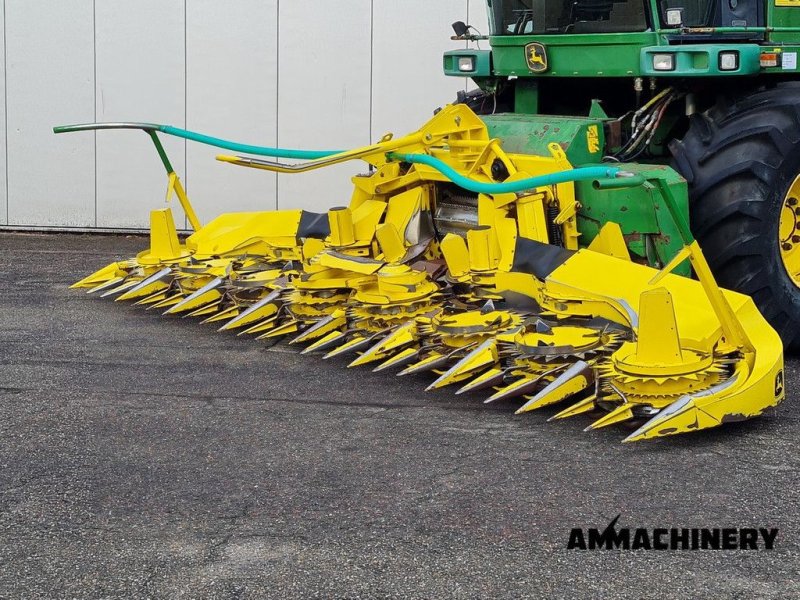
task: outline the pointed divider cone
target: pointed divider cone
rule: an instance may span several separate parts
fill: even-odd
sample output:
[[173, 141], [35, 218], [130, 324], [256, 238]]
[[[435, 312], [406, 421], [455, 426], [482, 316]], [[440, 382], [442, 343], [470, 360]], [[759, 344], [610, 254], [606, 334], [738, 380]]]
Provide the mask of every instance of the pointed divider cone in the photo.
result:
[[488, 403], [518, 397], [533, 392], [541, 385], [543, 375], [526, 375], [516, 380], [504, 387], [500, 389], [494, 394], [485, 400], [484, 403]]
[[120, 276], [108, 280], [97, 284], [90, 288], [85, 290], [85, 294], [99, 294], [105, 291], [116, 288], [120, 285], [125, 281], [126, 277]]
[[212, 280], [197, 290], [187, 296], [182, 300], [165, 311], [164, 314], [176, 314], [182, 312], [191, 311], [204, 306], [220, 299], [222, 295], [218, 289], [224, 282], [222, 277], [217, 277]]
[[383, 340], [379, 340], [376, 344], [368, 348], [355, 359], [348, 364], [346, 368], [354, 368], [378, 361], [392, 354], [392, 350], [388, 350], [385, 352], [380, 350], [380, 347]]
[[[134, 286], [123, 293], [113, 300], [116, 302], [120, 302], [134, 300], [136, 305], [139, 300], [149, 298], [162, 292], [165, 298], [170, 286], [170, 281], [159, 280], [140, 288], [141, 283]], [[147, 304], [145, 301], [141, 304]]]
[[238, 305], [234, 305], [215, 313], [201, 322], [203, 324], [207, 323], [211, 323], [233, 318], [239, 314], [242, 308]]
[[172, 268], [166, 267], [142, 280], [136, 285], [117, 298], [118, 301], [122, 301], [142, 298], [167, 289], [172, 272]]
[[100, 295], [101, 298], [105, 298], [111, 296], [119, 294], [133, 287], [137, 284], [137, 280], [128, 280], [115, 287], [111, 289], [107, 290]]
[[168, 307], [178, 303], [182, 300], [184, 296], [182, 293], [179, 292], [172, 295], [157, 303], [148, 306], [146, 310], [159, 309]]
[[584, 429], [584, 431], [590, 431], [602, 428], [614, 424], [629, 420], [634, 417], [633, 411], [630, 404], [625, 403], [619, 406], [600, 418]]
[[341, 330], [347, 324], [346, 315], [344, 310], [337, 310], [330, 315], [321, 319], [314, 324], [299, 335], [289, 341], [289, 345], [312, 341], [324, 336], [335, 330]]
[[[133, 306], [145, 306], [162, 301], [167, 297], [168, 293], [166, 289], [163, 291], [154, 293], [141, 299], [134, 302]], [[118, 297], [115, 301], [119, 301]]]
[[127, 276], [127, 272], [119, 267], [120, 263], [114, 262], [98, 270], [86, 277], [70, 285], [70, 289], [87, 288], [92, 288], [102, 284], [112, 279], [120, 280]]
[[279, 325], [271, 330], [255, 338], [260, 340], [289, 334], [298, 331], [300, 324], [297, 320], [293, 320], [286, 323]]
[[[239, 332], [235, 335], [238, 337], [255, 334], [262, 334], [275, 328], [279, 324], [277, 316], [265, 320], [245, 330]], [[258, 339], [259, 335], [255, 337]]]
[[334, 347], [346, 339], [347, 333], [342, 331], [335, 330], [326, 334], [302, 350], [300, 354], [307, 354], [316, 351], [320, 351], [327, 350]]
[[571, 396], [584, 390], [594, 383], [594, 376], [591, 368], [585, 361], [577, 361], [517, 410], [515, 414], [520, 414], [559, 402]]
[[363, 334], [356, 334], [354, 337], [342, 345], [330, 351], [322, 357], [326, 360], [349, 352], [353, 352], [368, 347], [373, 342], [377, 334], [366, 336]]
[[276, 315], [269, 318], [265, 319], [246, 329], [241, 331], [236, 334], [238, 336], [250, 335], [258, 333], [262, 334], [265, 332], [273, 329], [279, 325], [278, 317]]
[[478, 376], [455, 392], [458, 395], [469, 392], [476, 391], [499, 385], [503, 383], [506, 373], [506, 369], [492, 368]]
[[672, 434], [719, 426], [722, 422], [697, 407], [695, 398], [687, 394], [666, 407], [623, 440], [623, 443], [645, 440]]
[[421, 360], [418, 361], [410, 365], [396, 375], [398, 376], [403, 376], [427, 371], [446, 366], [450, 359], [449, 355], [435, 351]]
[[183, 318], [190, 318], [204, 316], [217, 313], [221, 304], [221, 300], [217, 300], [217, 301], [209, 303], [183, 315]]
[[276, 289], [271, 292], [261, 299], [257, 301], [218, 329], [218, 331], [223, 331], [230, 330], [252, 324], [269, 317], [273, 315], [277, 312], [277, 308], [273, 303], [279, 299], [283, 289]]
[[101, 282], [87, 290], [86, 294], [94, 294], [106, 290], [111, 289], [120, 284], [124, 281], [125, 277], [120, 275], [119, 277], [115, 277], [105, 281]]
[[548, 421], [552, 421], [569, 417], [589, 412], [595, 409], [595, 401], [597, 397], [595, 393], [570, 406], [549, 418]]
[[436, 389], [461, 381], [470, 374], [479, 372], [497, 363], [497, 349], [495, 340], [493, 338], [484, 341], [476, 348], [470, 352], [428, 386], [425, 391]]
[[412, 322], [390, 329], [390, 333], [381, 339], [348, 365], [348, 367], [354, 367], [363, 365], [384, 359], [409, 345], [416, 342], [415, 332], [416, 330], [416, 323]]
[[394, 356], [385, 361], [373, 369], [373, 372], [379, 372], [391, 368], [405, 365], [419, 356], [419, 348], [410, 347], [403, 350]]

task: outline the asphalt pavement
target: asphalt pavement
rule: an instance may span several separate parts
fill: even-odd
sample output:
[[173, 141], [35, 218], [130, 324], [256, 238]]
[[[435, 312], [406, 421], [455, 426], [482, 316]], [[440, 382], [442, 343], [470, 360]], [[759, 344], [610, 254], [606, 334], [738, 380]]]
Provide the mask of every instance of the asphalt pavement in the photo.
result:
[[[116, 258], [126, 258], [147, 245], [138, 237], [0, 233], [0, 598], [145, 598], [780, 598], [799, 597], [800, 362], [787, 359], [787, 399], [772, 415], [710, 431], [639, 444], [619, 444], [627, 430], [618, 427], [584, 434], [588, 418], [546, 423], [555, 410], [514, 416], [512, 403], [484, 406], [480, 396], [455, 396], [450, 389], [424, 393], [429, 377], [401, 378], [367, 369], [345, 369], [347, 359], [324, 361], [282, 343], [274, 345], [218, 332], [213, 327], [68, 290], [68, 284]], [[583, 551], [566, 549], [572, 527], [605, 527], [616, 514], [624, 527], [777, 527], [780, 531], [772, 551]]]

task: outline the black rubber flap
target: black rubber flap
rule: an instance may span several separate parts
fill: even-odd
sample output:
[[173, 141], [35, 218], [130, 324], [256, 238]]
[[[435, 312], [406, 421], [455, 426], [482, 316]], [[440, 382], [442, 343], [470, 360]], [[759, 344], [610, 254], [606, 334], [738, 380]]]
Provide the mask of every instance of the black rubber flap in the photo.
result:
[[574, 254], [574, 251], [522, 237], [518, 237], [516, 241], [514, 260], [512, 271], [532, 274], [539, 279], [544, 279]]
[[323, 239], [330, 235], [330, 228], [327, 213], [316, 213], [303, 210], [301, 213], [301, 217], [298, 229], [297, 237], [302, 238], [316, 238]]

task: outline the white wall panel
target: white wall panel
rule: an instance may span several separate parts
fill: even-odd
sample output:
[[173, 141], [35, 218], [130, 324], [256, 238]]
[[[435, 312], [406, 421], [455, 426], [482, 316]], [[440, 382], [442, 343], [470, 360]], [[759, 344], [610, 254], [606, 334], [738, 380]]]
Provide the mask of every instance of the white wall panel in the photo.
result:
[[94, 137], [92, 133], [79, 133], [56, 136], [51, 132], [54, 125], [92, 121], [94, 115], [93, 42], [92, 0], [66, 0], [59, 2], [39, 0], [6, 0], [5, 10], [8, 141], [7, 153], [9, 223], [13, 225], [90, 226], [94, 224]]
[[[276, 145], [277, 63], [277, 0], [241, 0], [224, 4], [214, 0], [193, 0], [187, 4], [187, 128], [219, 137], [260, 145], [271, 146]], [[265, 171], [241, 168], [213, 160], [217, 154], [225, 151], [190, 142], [187, 147], [187, 172], [191, 182], [188, 192], [202, 222], [206, 222], [223, 211], [270, 210], [276, 207], [276, 175]]]
[[[324, 2], [309, 0], [281, 1], [279, 10], [278, 142], [280, 146], [319, 149], [349, 148], [367, 144], [370, 140], [370, 56], [371, 0], [331, 0]], [[350, 176], [364, 170], [364, 164], [355, 162], [304, 174], [278, 176], [278, 201], [281, 208], [298, 207], [320, 211], [332, 206], [348, 204], [351, 192]]]
[[[184, 0], [104, 0], [96, 2], [96, 108], [98, 121], [142, 121], [162, 123], [183, 127], [185, 122], [185, 71]], [[163, 205], [166, 186], [166, 174], [148, 137], [143, 132], [123, 131], [100, 131], [97, 136], [97, 225], [103, 227], [148, 227], [150, 209]], [[183, 140], [162, 136], [166, 150], [177, 172], [182, 175], [185, 165], [185, 144]], [[177, 224], [181, 225], [182, 216], [179, 208], [175, 211]]]
[[5, 81], [6, 77], [5, 60], [5, 0], [0, 0], [0, 18], [2, 18], [2, 23], [0, 27], [0, 65], [2, 68], [2, 73], [0, 73], [0, 224], [7, 224], [8, 218], [7, 190], [6, 169], [6, 138]]
[[465, 0], [440, 0], [434, 3], [427, 0], [405, 0], [401, 2], [389, 2], [377, 0], [375, 4], [373, 40], [373, 73], [372, 138], [378, 139], [389, 130], [399, 136], [417, 129], [432, 116], [434, 109], [455, 100], [458, 90], [464, 90], [466, 80], [462, 78], [445, 77], [442, 68], [442, 56], [445, 51], [463, 47], [464, 43], [448, 40], [453, 33], [450, 25], [455, 21], [465, 21], [467, 17]]
[[[451, 21], [466, 20], [485, 33], [486, 21], [484, 0], [403, 0], [238, 0], [226, 4], [209, 0], [61, 0], [0, 0], [6, 16], [0, 32], [0, 64], [8, 66], [0, 79], [0, 224], [26, 226], [147, 228], [149, 208], [162, 206], [167, 178], [146, 134], [133, 131], [110, 131], [53, 136], [51, 126], [62, 123], [127, 120], [163, 122], [254, 144], [321, 149], [349, 148], [370, 143], [389, 130], [401, 134], [417, 127], [467, 83], [442, 76], [441, 53], [460, 45], [449, 40]], [[297, 207], [321, 210], [350, 201], [350, 176], [365, 169], [357, 162], [303, 175], [281, 176], [219, 164], [213, 158], [217, 150], [162, 136], [170, 156], [204, 221], [223, 211]], [[179, 227], [184, 223], [180, 210], [176, 210]]]

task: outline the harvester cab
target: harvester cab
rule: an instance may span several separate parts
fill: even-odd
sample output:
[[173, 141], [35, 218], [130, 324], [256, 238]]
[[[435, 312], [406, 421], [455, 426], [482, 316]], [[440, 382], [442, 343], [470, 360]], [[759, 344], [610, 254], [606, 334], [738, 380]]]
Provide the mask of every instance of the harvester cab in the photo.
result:
[[[560, 143], [573, 165], [629, 163], [628, 170], [662, 168], [661, 175], [686, 202], [681, 208], [722, 286], [749, 294], [789, 348], [800, 349], [800, 123], [800, 75], [797, 58], [800, 47], [800, 3], [793, 0], [565, 0], [561, 3], [539, 0], [487, 0], [490, 30], [483, 36], [467, 25], [457, 24], [455, 40], [488, 40], [490, 47], [458, 49], [444, 53], [445, 74], [472, 78], [479, 88], [458, 98], [483, 116], [491, 135], [501, 138], [509, 151], [541, 154], [549, 143]], [[632, 257], [657, 267], [675, 253], [675, 237], [665, 224], [654, 222], [650, 211], [659, 199], [639, 197], [629, 190], [606, 193], [578, 184], [578, 227], [582, 244], [589, 244], [607, 218], [620, 224]]]
[[[429, 390], [458, 385], [458, 392], [513, 405], [517, 414], [559, 404], [551, 419], [592, 414], [588, 431], [624, 422], [632, 424], [625, 441], [635, 441], [708, 428], [761, 414], [784, 399], [782, 343], [749, 296], [720, 288], [689, 223], [690, 205], [686, 178], [662, 161], [670, 131], [699, 129], [677, 106], [702, 108], [705, 96], [676, 76], [690, 58], [692, 68], [717, 70], [729, 44], [671, 44], [693, 13], [682, 10], [680, 26], [664, 29], [653, 6], [583, 0], [574, 3], [490, 2], [491, 48], [458, 50], [444, 55], [447, 74], [472, 77], [481, 89], [441, 109], [417, 130], [401, 137], [388, 134], [367, 147], [339, 151], [303, 150], [243, 144], [165, 125], [150, 123], [101, 123], [56, 127], [56, 133], [125, 128], [148, 134], [167, 172], [168, 190], [176, 195], [194, 231], [184, 240], [178, 236], [169, 207], [151, 212], [150, 246], [136, 256], [107, 265], [73, 285], [94, 294], [216, 324], [221, 330], [270, 339], [285, 337], [326, 358], [349, 356], [349, 366], [406, 374], [434, 372]], [[354, 176], [350, 203], [321, 213], [298, 210], [227, 213], [201, 225], [159, 139], [166, 134], [232, 151], [217, 158], [229, 164], [291, 175], [358, 159], [370, 166], [365, 174]], [[649, 74], [671, 52], [676, 73], [663, 81]], [[476, 37], [466, 24], [455, 24], [458, 39]], [[686, 154], [705, 171], [714, 158]], [[704, 136], [694, 143], [687, 132], [675, 147], [711, 142]], [[736, 69], [752, 68], [741, 49]], [[744, 182], [747, 202], [757, 187]]]

